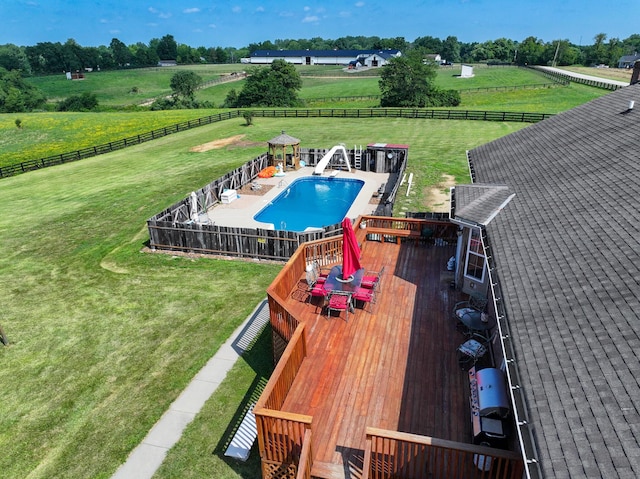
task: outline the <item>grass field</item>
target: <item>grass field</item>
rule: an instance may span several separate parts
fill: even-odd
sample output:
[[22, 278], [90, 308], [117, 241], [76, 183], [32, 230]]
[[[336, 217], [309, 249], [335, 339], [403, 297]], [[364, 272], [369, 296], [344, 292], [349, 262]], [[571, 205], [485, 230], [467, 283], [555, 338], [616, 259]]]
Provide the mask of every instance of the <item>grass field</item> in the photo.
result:
[[[257, 118], [251, 128], [235, 119], [177, 134], [118, 152], [0, 180], [0, 248], [0, 287], [5, 297], [0, 321], [12, 344], [0, 349], [0, 449], [0, 471], [8, 478], [108, 478], [198, 370], [259, 301], [280, 265], [141, 253], [147, 234], [144, 220], [265, 149], [260, 147], [215, 149], [205, 153], [189, 153], [189, 147], [244, 133], [246, 141], [263, 142], [284, 130], [301, 139], [304, 147], [326, 147], [337, 143], [356, 144], [378, 141], [411, 144], [409, 168], [415, 179], [412, 194], [398, 202], [398, 211], [421, 209], [430, 188], [443, 182], [442, 173], [452, 174], [458, 181], [468, 181], [465, 150], [523, 127], [525, 124], [414, 120], [369, 120], [296, 119], [278, 120]], [[191, 426], [159, 477], [202, 477], [202, 471], [214, 471], [208, 477], [257, 477], [257, 469], [245, 470], [225, 461], [215, 452], [243, 394], [266, 374], [265, 368], [245, 361]]]
[[[217, 113], [219, 110], [180, 110], [156, 112], [139, 111], [98, 113], [54, 113], [0, 114], [0, 167], [63, 153], [110, 142], [181, 122]], [[456, 88], [461, 90], [462, 103], [457, 109], [554, 113], [558, 113], [607, 93], [606, 91], [577, 84], [566, 87], [496, 91], [477, 91], [471, 89], [501, 87], [509, 88], [548, 82], [546, 78], [531, 70], [519, 68], [477, 66], [473, 78], [459, 79], [460, 67], [443, 68], [438, 71], [437, 84], [442, 88]], [[105, 97], [112, 93], [113, 104], [140, 101], [128, 93], [132, 83], [140, 86], [142, 92], [155, 88], [154, 93], [169, 94], [169, 79], [176, 71], [171, 68], [149, 69], [89, 74], [88, 79], [77, 83], [56, 77], [36, 78], [31, 81], [52, 82], [47, 91], [48, 95], [57, 94], [63, 89], [75, 84], [82, 88], [96, 88], [97, 95]], [[380, 102], [374, 99], [356, 100], [330, 100], [336, 97], [379, 96], [378, 78], [343, 76], [333, 77], [325, 75], [316, 77], [304, 76], [300, 96], [313, 108], [375, 108]], [[234, 88], [238, 91], [242, 88], [243, 80], [214, 86], [197, 91], [197, 99], [221, 105], [230, 90]], [[221, 65], [189, 67], [203, 76], [219, 76], [241, 65]], [[300, 67], [305, 72], [318, 71], [318, 67]], [[15, 119], [22, 120], [22, 129], [16, 128]], [[329, 67], [320, 67], [323, 73], [333, 72]], [[106, 82], [90, 80], [91, 78], [107, 78]], [[161, 82], [166, 82], [166, 90], [160, 88]], [[316, 100], [328, 98], [323, 103]], [[131, 76], [138, 72], [139, 76]]]

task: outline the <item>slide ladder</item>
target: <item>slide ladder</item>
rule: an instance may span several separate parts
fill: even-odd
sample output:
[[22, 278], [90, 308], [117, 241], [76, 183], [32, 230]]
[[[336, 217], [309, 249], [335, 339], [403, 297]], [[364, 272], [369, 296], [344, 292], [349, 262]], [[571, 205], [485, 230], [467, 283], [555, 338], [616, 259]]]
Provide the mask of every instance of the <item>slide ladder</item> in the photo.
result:
[[354, 145], [354, 167], [357, 169], [361, 169], [362, 152], [362, 148], [361, 144], [359, 148], [357, 148], [358, 147]]
[[313, 174], [316, 175], [322, 175], [325, 169], [336, 153], [342, 153], [342, 162], [345, 163], [349, 172], [351, 171], [349, 159], [346, 149], [343, 145], [336, 145], [329, 150], [322, 158], [318, 163], [315, 168]]

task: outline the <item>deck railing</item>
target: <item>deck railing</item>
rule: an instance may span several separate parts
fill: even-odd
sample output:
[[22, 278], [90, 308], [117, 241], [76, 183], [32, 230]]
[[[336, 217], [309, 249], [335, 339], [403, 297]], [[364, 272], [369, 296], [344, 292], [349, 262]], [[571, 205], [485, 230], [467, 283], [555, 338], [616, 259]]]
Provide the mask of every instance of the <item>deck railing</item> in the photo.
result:
[[312, 434], [310, 429], [305, 430], [305, 435], [303, 443], [303, 448], [297, 472], [296, 479], [311, 479], [311, 470], [313, 465], [312, 444]]
[[297, 473], [303, 452], [306, 433], [311, 427], [312, 417], [304, 415], [284, 412], [281, 409], [293, 382], [306, 356], [305, 326], [301, 323], [294, 332], [284, 352], [254, 409], [258, 434], [259, 448], [262, 466], [263, 478], [295, 477]]
[[368, 427], [366, 432], [367, 442], [363, 467], [363, 479], [447, 479], [451, 478], [482, 479], [496, 478], [509, 479], [521, 479], [523, 472], [523, 463], [521, 457], [515, 453], [493, 448], [449, 441], [430, 437]]
[[[342, 236], [305, 243], [298, 249], [278, 275], [267, 291], [269, 297], [271, 326], [278, 336], [288, 343], [266, 387], [254, 409], [258, 432], [258, 439], [264, 479], [288, 478], [305, 479], [310, 477], [313, 458], [310, 441], [312, 417], [283, 411], [282, 407], [307, 353], [305, 327], [285, 306], [285, 299], [296, 290], [308, 264], [317, 261], [322, 267], [342, 262]], [[512, 452], [404, 433], [367, 428], [363, 479], [425, 479], [458, 477], [515, 479], [522, 477], [523, 465], [520, 456]], [[365, 242], [370, 228], [417, 232], [423, 239], [425, 228], [429, 229], [429, 240], [451, 243], [457, 240], [457, 227], [444, 219], [420, 219], [368, 216], [361, 216], [354, 227], [359, 240]], [[483, 465], [491, 465], [490, 471], [477, 465], [481, 460]], [[366, 223], [366, 228], [359, 228], [362, 222]]]

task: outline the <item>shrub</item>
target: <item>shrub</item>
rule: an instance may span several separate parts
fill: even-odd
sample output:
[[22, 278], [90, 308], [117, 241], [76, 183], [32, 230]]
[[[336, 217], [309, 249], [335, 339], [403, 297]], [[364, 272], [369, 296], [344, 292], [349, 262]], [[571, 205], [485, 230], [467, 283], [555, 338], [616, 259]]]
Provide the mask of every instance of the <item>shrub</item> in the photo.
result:
[[98, 105], [98, 101], [96, 95], [88, 92], [85, 92], [80, 95], [73, 95], [58, 103], [57, 107], [57, 111], [74, 111], [81, 112], [94, 110]]

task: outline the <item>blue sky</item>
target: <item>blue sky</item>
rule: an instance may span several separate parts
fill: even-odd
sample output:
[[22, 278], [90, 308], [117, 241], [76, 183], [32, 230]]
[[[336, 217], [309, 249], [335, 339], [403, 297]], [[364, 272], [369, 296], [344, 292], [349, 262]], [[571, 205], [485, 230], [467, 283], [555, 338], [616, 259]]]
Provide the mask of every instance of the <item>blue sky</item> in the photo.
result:
[[614, 0], [607, 2], [591, 0], [390, 0], [309, 0], [216, 1], [192, 0], [0, 0], [0, 44], [33, 45], [39, 42], [64, 42], [71, 37], [83, 46], [108, 45], [114, 36], [127, 44], [143, 42], [169, 34], [173, 35], [176, 41], [195, 47], [241, 47], [266, 40], [312, 38], [333, 39], [346, 36], [404, 37], [408, 42], [425, 35], [444, 39], [451, 34], [463, 42], [482, 42], [503, 37], [518, 41], [533, 36], [548, 42], [558, 39], [567, 39], [578, 45], [592, 44], [595, 34], [602, 33], [622, 39], [640, 31], [635, 19], [640, 15], [640, 0]]

